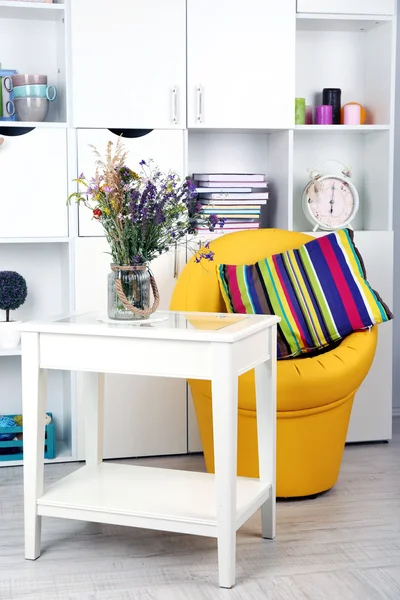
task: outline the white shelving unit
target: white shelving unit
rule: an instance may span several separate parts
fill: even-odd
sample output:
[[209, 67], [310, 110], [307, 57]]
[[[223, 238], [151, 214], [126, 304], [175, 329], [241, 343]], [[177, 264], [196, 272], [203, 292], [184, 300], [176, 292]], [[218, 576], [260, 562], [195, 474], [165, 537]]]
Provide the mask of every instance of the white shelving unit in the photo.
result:
[[[321, 104], [322, 88], [327, 87], [342, 88], [342, 105], [351, 101], [360, 102], [367, 110], [366, 124], [359, 126], [296, 126], [293, 136], [293, 205], [291, 228], [310, 233], [311, 227], [303, 215], [300, 200], [304, 188], [309, 179], [307, 170], [320, 160], [339, 160], [352, 169], [352, 180], [360, 194], [360, 210], [354, 222], [356, 243], [365, 261], [369, 280], [389, 305], [393, 306], [393, 183], [394, 113], [396, 46], [396, 19], [389, 7], [391, 0], [382, 2], [351, 0], [344, 2], [324, 2], [316, 0], [298, 0], [298, 10], [310, 8], [309, 12], [300, 12], [297, 16], [296, 49], [296, 97], [306, 97], [306, 104]], [[386, 358], [392, 356], [392, 323], [380, 327], [377, 353], [372, 369], [356, 396], [347, 441], [365, 441], [390, 439], [392, 430], [392, 361]], [[338, 172], [333, 162], [322, 166], [325, 172]], [[340, 3], [344, 12], [353, 14], [336, 14]]]
[[[0, 269], [16, 269], [28, 279], [28, 301], [15, 316], [24, 319], [105, 308], [109, 257], [99, 226], [75, 206], [66, 209], [66, 196], [76, 189], [71, 180], [82, 171], [91, 176], [94, 161], [88, 144], [102, 148], [119, 133], [109, 129], [121, 127], [132, 165], [153, 156], [162, 169], [174, 168], [183, 175], [211, 171], [264, 172], [270, 182], [269, 226], [312, 233], [301, 209], [301, 194], [309, 178], [307, 170], [320, 160], [339, 160], [351, 167], [360, 196], [360, 210], [355, 225], [355, 240], [366, 262], [369, 279], [390, 306], [393, 302], [393, 173], [396, 18], [393, 0], [296, 0], [282, 0], [278, 4], [264, 0], [249, 0], [244, 9], [241, 0], [222, 0], [217, 8], [213, 1], [155, 0], [151, 7], [138, 0], [69, 0], [58, 4], [0, 1], [0, 52], [2, 67], [47, 74], [60, 91], [46, 123], [0, 122], [0, 135], [6, 139], [0, 150], [0, 166], [8, 176], [0, 178]], [[110, 376], [107, 381], [105, 456], [112, 457], [181, 453], [200, 449], [195, 418], [185, 386], [165, 380]], [[391, 438], [392, 325], [380, 327], [379, 348], [370, 374], [356, 397], [348, 441], [367, 441]], [[58, 461], [83, 459], [82, 396], [79, 377], [55, 372], [49, 381], [49, 407], [57, 424]], [[323, 87], [341, 87], [343, 103], [357, 100], [367, 108], [367, 123], [359, 126], [294, 126], [294, 97], [306, 97], [308, 104], [319, 104]], [[18, 413], [21, 409], [20, 357], [18, 351], [0, 354], [0, 413]], [[160, 258], [153, 266], [160, 289], [163, 309], [168, 307], [175, 280], [186, 259], [186, 249]], [[138, 57], [147, 56], [131, 77], [121, 56]], [[105, 52], [98, 46], [98, 34], [104, 27], [115, 36]], [[261, 31], [243, 43], [243, 24], [248, 17]], [[205, 44], [200, 22], [216, 29]], [[154, 30], [154, 11], [161, 15], [162, 29]], [[142, 35], [132, 35], [132, 22]], [[233, 19], [224, 18], [228, 9]], [[254, 65], [251, 72], [242, 65]]]

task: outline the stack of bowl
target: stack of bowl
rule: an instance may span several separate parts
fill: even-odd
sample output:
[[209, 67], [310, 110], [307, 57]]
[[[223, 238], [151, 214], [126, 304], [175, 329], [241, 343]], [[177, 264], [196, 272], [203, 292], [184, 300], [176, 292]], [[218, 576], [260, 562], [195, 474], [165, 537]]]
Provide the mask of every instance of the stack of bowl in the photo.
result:
[[55, 86], [51, 85], [47, 85], [47, 75], [16, 74], [12, 76], [4, 78], [4, 86], [7, 92], [12, 93], [12, 98], [6, 104], [7, 113], [11, 116], [15, 115], [19, 121], [41, 122], [46, 119], [49, 109], [49, 103], [55, 100], [57, 96], [57, 90]]

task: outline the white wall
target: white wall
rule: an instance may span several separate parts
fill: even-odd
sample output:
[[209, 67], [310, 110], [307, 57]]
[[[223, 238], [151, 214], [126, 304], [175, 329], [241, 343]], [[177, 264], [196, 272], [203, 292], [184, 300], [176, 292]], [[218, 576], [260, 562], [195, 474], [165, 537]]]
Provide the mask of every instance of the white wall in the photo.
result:
[[[396, 116], [394, 170], [394, 230], [395, 234], [394, 245], [394, 305], [393, 309], [395, 315], [393, 337], [393, 404], [394, 412], [400, 414], [400, 189], [399, 191], [400, 183], [400, 34], [397, 39], [397, 63], [396, 106]], [[398, 15], [400, 10], [400, 2], [398, 2]], [[400, 21], [398, 16], [398, 27], [400, 27]]]

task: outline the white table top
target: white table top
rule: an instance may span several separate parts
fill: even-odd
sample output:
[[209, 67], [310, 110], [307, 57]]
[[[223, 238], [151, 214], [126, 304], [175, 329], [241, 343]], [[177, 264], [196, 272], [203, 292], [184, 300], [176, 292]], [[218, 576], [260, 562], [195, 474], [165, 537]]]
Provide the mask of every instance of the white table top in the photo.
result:
[[218, 313], [163, 311], [157, 311], [150, 319], [124, 322], [118, 321], [110, 322], [104, 314], [98, 313], [88, 313], [75, 315], [61, 319], [26, 322], [22, 324], [20, 331], [52, 334], [136, 338], [183, 340], [222, 342], [234, 342], [267, 328], [279, 322], [280, 317], [265, 315], [249, 315]]

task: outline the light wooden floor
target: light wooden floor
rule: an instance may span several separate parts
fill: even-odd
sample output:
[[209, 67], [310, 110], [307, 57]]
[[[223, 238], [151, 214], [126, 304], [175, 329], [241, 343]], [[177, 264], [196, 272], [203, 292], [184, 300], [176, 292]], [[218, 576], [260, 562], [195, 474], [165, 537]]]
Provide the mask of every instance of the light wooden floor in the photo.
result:
[[[7, 600], [251, 600], [400, 600], [400, 419], [396, 419], [394, 441], [388, 445], [354, 446], [346, 448], [340, 481], [331, 492], [315, 500], [278, 503], [277, 539], [273, 542], [261, 540], [259, 514], [248, 522], [238, 533], [238, 580], [234, 590], [220, 590], [217, 586], [216, 541], [212, 539], [44, 518], [43, 529], [43, 555], [35, 562], [24, 561], [23, 553], [22, 468], [5, 468], [0, 470], [0, 600]], [[196, 470], [204, 468], [201, 456], [139, 461]], [[47, 465], [45, 478], [48, 483], [76, 469], [77, 465]]]

